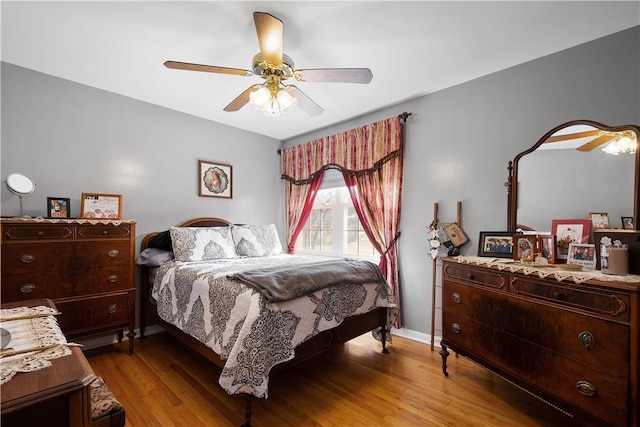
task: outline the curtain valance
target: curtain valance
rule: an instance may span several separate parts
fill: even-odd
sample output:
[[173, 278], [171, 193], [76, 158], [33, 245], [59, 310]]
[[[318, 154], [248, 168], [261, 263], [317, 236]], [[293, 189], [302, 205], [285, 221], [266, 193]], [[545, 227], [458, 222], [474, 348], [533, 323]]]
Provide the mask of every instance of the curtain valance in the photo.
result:
[[380, 165], [391, 159], [402, 155], [402, 127], [399, 116], [387, 119], [354, 129], [282, 150], [281, 167], [282, 178], [298, 185], [311, 183], [318, 172], [330, 167], [335, 167], [347, 174], [362, 175], [378, 169]]

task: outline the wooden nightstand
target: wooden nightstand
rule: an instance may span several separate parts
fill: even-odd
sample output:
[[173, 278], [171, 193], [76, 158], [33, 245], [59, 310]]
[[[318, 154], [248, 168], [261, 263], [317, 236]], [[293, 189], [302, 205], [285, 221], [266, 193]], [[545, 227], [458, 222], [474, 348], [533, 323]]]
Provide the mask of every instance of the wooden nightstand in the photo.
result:
[[135, 251], [135, 222], [129, 221], [65, 219], [1, 219], [2, 258], [2, 279], [1, 296], [4, 303], [36, 298], [51, 298], [62, 314], [57, 318], [66, 337], [71, 339], [116, 331], [121, 342], [124, 328], [128, 328], [129, 353], [132, 354], [135, 323], [135, 304], [136, 296], [134, 255]]
[[[52, 427], [63, 426], [76, 427], [91, 426], [89, 384], [96, 378], [92, 369], [79, 347], [72, 347], [72, 355], [51, 360], [52, 366], [37, 371], [25, 373], [19, 373], [8, 382], [1, 386], [1, 423], [3, 427], [45, 426]], [[39, 299], [1, 305], [5, 308], [24, 306], [38, 306], [43, 305], [55, 307], [51, 300], [45, 299]]]

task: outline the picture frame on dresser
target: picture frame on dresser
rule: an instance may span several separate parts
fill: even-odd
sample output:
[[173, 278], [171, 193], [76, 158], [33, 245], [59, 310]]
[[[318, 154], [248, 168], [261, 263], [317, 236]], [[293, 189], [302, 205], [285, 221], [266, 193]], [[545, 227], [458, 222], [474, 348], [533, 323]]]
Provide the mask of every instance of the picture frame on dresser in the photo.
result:
[[596, 267], [596, 250], [594, 244], [587, 244], [571, 243], [569, 246], [567, 264], [580, 265], [589, 270], [594, 270]]
[[625, 229], [630, 230], [634, 230], [635, 228], [634, 222], [633, 221], [633, 217], [623, 216], [622, 215], [621, 220], [622, 228]]
[[70, 198], [52, 197], [47, 197], [47, 213], [46, 218], [70, 218]]
[[122, 195], [114, 194], [92, 193], [82, 193], [81, 200], [81, 212], [80, 217], [84, 219], [111, 219], [118, 220], [122, 219]]
[[551, 234], [545, 234], [543, 235], [538, 235], [538, 248], [542, 256], [547, 259], [549, 264], [556, 264], [556, 236]]
[[609, 214], [606, 212], [590, 212], [589, 217], [592, 223], [592, 229], [610, 229], [610, 223]]
[[552, 219], [551, 233], [556, 236], [556, 258], [560, 263], [565, 263], [568, 257], [569, 245], [572, 243], [580, 243], [584, 244], [589, 242], [589, 238], [591, 231], [591, 218], [586, 219]]
[[214, 197], [231, 199], [233, 195], [232, 190], [232, 173], [233, 169], [232, 165], [214, 162], [199, 160], [198, 171], [199, 193], [199, 197]]
[[479, 235], [479, 242], [478, 257], [513, 258], [513, 233], [504, 231], [481, 231]]
[[538, 236], [529, 234], [515, 234], [513, 237], [513, 260], [533, 261], [535, 254], [539, 252], [538, 247]]

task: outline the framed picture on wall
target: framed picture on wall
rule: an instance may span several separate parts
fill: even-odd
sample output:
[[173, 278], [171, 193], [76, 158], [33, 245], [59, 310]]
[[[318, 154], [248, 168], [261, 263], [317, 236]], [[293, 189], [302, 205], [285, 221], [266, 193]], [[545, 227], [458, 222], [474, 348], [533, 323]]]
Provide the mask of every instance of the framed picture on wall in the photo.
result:
[[70, 218], [70, 198], [51, 197], [47, 197], [47, 218]]
[[90, 193], [82, 193], [81, 200], [81, 218], [94, 219], [122, 219], [122, 195], [112, 194]]
[[478, 256], [485, 257], [512, 258], [513, 254], [513, 233], [501, 231], [494, 232], [488, 231], [482, 231], [479, 236], [479, 243]]
[[199, 160], [198, 176], [199, 182], [199, 197], [205, 197], [232, 198], [232, 167], [231, 165]]

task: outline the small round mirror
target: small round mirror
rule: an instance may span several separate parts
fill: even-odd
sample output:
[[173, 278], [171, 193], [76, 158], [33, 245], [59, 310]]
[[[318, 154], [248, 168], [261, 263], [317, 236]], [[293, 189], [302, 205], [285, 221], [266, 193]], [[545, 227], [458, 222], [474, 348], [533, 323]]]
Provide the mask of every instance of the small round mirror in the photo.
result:
[[14, 194], [20, 196], [28, 195], [34, 192], [35, 188], [35, 184], [29, 178], [24, 175], [20, 173], [13, 173], [8, 175], [6, 179], [6, 183], [9, 191]]

